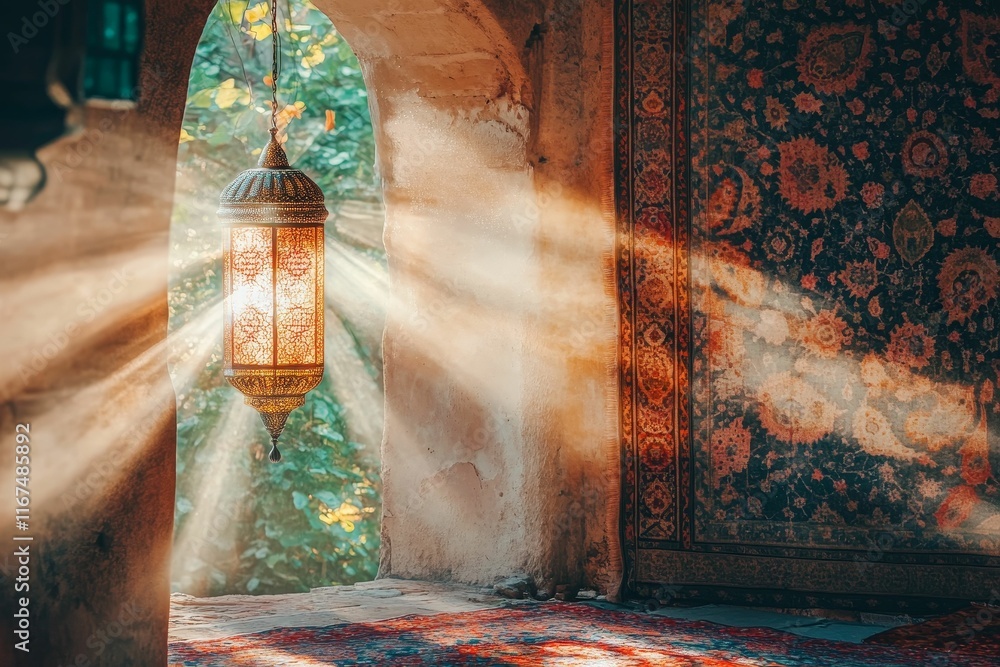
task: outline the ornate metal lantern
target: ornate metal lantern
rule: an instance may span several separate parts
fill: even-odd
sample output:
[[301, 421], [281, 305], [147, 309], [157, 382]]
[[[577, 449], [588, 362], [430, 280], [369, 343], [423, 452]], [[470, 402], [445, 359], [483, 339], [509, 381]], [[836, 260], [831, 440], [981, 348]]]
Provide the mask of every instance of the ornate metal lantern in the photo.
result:
[[[257, 168], [244, 171], [222, 192], [218, 214], [223, 227], [224, 373], [228, 381], [245, 396], [245, 402], [257, 410], [273, 441], [269, 459], [274, 463], [282, 459], [276, 444], [290, 412], [304, 403], [304, 395], [321, 383], [324, 365], [324, 222], [328, 213], [320, 187], [301, 171], [291, 167], [277, 138], [276, 113], [277, 46], [275, 42], [272, 75], [272, 99], [271, 138], [262, 153]], [[277, 24], [272, 12], [273, 33], [277, 38]]]
[[223, 224], [224, 372], [227, 379], [259, 413], [272, 439], [271, 461], [281, 460], [276, 443], [290, 412], [304, 403], [304, 395], [318, 385], [323, 376], [324, 296], [324, 223], [327, 214], [322, 191], [306, 174], [290, 166], [272, 128], [272, 136], [256, 168], [244, 171], [222, 192], [218, 215]]

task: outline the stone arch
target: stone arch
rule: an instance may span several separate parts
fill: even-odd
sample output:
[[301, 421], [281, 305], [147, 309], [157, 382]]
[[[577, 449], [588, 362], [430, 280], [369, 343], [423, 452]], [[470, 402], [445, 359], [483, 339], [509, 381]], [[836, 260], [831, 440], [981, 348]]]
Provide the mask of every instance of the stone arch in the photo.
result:
[[[599, 71], [610, 31], [610, 2], [471, 0], [315, 0], [359, 55], [369, 87], [387, 210], [386, 242], [393, 295], [384, 340], [387, 417], [383, 451], [385, 494], [383, 574], [486, 582], [517, 569], [578, 584], [586, 572], [614, 569], [614, 526], [603, 518], [616, 507], [613, 454], [605, 466], [605, 440], [614, 448], [614, 346], [613, 289], [606, 280], [614, 239], [605, 213], [610, 184], [610, 101], [594, 103], [611, 84]], [[46, 544], [33, 575], [47, 585], [32, 592], [33, 627], [45, 629], [45, 642], [31, 647], [34, 664], [79, 664], [79, 655], [104, 664], [165, 665], [175, 471], [174, 394], [166, 369], [166, 261], [177, 144], [192, 58], [213, 1], [146, 0], [146, 46], [136, 106], [75, 109], [78, 130], [39, 153], [51, 176], [43, 193], [20, 214], [0, 213], [4, 233], [0, 277], [8, 281], [0, 313], [33, 335], [3, 339], [0, 357], [0, 426], [6, 434], [25, 420], [40, 444], [32, 459], [38, 542]], [[553, 11], [565, 30], [551, 47], [565, 63], [546, 62], [540, 28]], [[127, 640], [103, 643], [98, 657], [93, 632], [128, 614]], [[13, 608], [0, 598], [0, 633], [11, 638]], [[544, 302], [568, 283], [586, 288], [557, 303]], [[20, 365], [45, 348], [57, 350], [36, 368]], [[116, 278], [112, 299], [84, 309], [92, 295], [102, 295]], [[552, 113], [549, 125], [537, 122], [543, 102]], [[544, 100], [537, 82], [563, 92]], [[547, 208], [540, 194], [572, 205]]]
[[[164, 296], [167, 247], [177, 141], [187, 90], [189, 66], [213, 1], [146, 0], [146, 36], [138, 102], [133, 106], [90, 106], [73, 111], [78, 130], [40, 153], [50, 181], [36, 201], [19, 214], [2, 213], [6, 240], [19, 251], [4, 260], [3, 276], [17, 278], [4, 305], [34, 336], [5, 341], [3, 426], [12, 434], [14, 422], [32, 422], [38, 442], [59, 443], [59, 449], [39, 450], [33, 461], [37, 540], [46, 546], [34, 564], [33, 576], [47, 584], [32, 589], [32, 622], [48, 636], [31, 647], [34, 664], [78, 664], [80, 654], [96, 661], [94, 631], [127, 613], [129, 640], [101, 643], [101, 664], [166, 664], [169, 558], [173, 511], [174, 435], [172, 386], [166, 373]], [[440, 205], [509, 173], [512, 186], [530, 189], [526, 100], [530, 95], [518, 52], [484, 3], [446, 0], [326, 0], [319, 3], [360, 54], [374, 102], [381, 164], [397, 266], [418, 266], [420, 255], [399, 250], [434, 210], [425, 193], [436, 187]], [[427, 138], [452, 137], [444, 147], [405, 135], [418, 126]], [[456, 170], [431, 185], [425, 182], [451, 162]], [[420, 272], [396, 271], [397, 282]], [[8, 620], [0, 624], [6, 637], [14, 636]], [[38, 368], [30, 366], [34, 351], [42, 355]], [[60, 234], [38, 234], [39, 229], [58, 229]], [[115, 269], [122, 275], [109, 289]], [[99, 298], [88, 306], [87, 293]]]

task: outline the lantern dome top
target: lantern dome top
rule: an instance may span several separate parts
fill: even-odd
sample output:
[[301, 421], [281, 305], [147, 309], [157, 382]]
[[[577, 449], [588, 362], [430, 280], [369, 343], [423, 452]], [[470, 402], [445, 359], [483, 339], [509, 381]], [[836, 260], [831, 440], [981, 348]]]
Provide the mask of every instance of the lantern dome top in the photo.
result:
[[241, 172], [221, 193], [218, 215], [226, 221], [237, 222], [277, 222], [308, 223], [323, 222], [327, 216], [324, 194], [317, 184], [303, 172], [290, 166], [285, 153], [276, 137], [276, 132], [272, 128], [270, 140], [262, 152], [257, 167]]

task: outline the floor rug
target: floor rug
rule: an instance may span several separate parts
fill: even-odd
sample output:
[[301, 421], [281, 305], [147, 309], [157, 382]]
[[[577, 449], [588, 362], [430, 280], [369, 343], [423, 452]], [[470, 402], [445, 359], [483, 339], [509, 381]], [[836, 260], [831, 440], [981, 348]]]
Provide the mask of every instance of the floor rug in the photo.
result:
[[994, 657], [1000, 664], [1000, 607], [992, 607], [985, 605], [973, 605], [962, 610], [920, 623], [891, 629], [869, 637], [864, 641], [869, 644], [907, 648], [938, 650], [961, 654]]
[[992, 658], [806, 639], [768, 629], [727, 627], [701, 622], [682, 621], [633, 612], [604, 610], [583, 605], [554, 603], [462, 613], [404, 617], [376, 623], [361, 623], [318, 628], [281, 629], [211, 641], [176, 642], [170, 646], [170, 667], [257, 667], [342, 665], [440, 666], [463, 665], [491, 665], [530, 666], [623, 665], [671, 667], [992, 667], [1000, 663]]

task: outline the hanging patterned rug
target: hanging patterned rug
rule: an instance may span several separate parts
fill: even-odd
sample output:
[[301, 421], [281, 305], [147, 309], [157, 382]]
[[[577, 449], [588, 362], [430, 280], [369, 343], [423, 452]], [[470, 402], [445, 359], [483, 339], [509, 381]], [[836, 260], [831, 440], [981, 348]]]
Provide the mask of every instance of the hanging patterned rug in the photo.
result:
[[1000, 143], [996, 140], [1000, 86], [1000, 2], [996, 0], [616, 0], [616, 177], [623, 550], [626, 590], [646, 598], [657, 585], [670, 585], [676, 597], [769, 607], [822, 607], [923, 615], [948, 611], [954, 602], [984, 600], [1000, 578], [1000, 507], [996, 496], [1000, 456], [996, 324], [1000, 291]]
[[667, 667], [869, 667], [904, 667], [946, 665], [950, 667], [994, 667], [998, 662], [989, 658], [807, 639], [771, 630], [731, 628], [704, 622], [681, 621], [640, 613], [607, 610], [581, 605], [554, 603], [462, 613], [404, 617], [377, 623], [361, 623], [318, 628], [289, 628], [210, 641], [177, 642], [170, 646], [170, 666], [246, 667], [345, 665], [440, 666], [463, 665], [625, 665]]
[[962, 654], [992, 657], [1000, 664], [1000, 607], [976, 604], [952, 613], [920, 623], [891, 629], [867, 638], [866, 643], [893, 647], [938, 650]]

